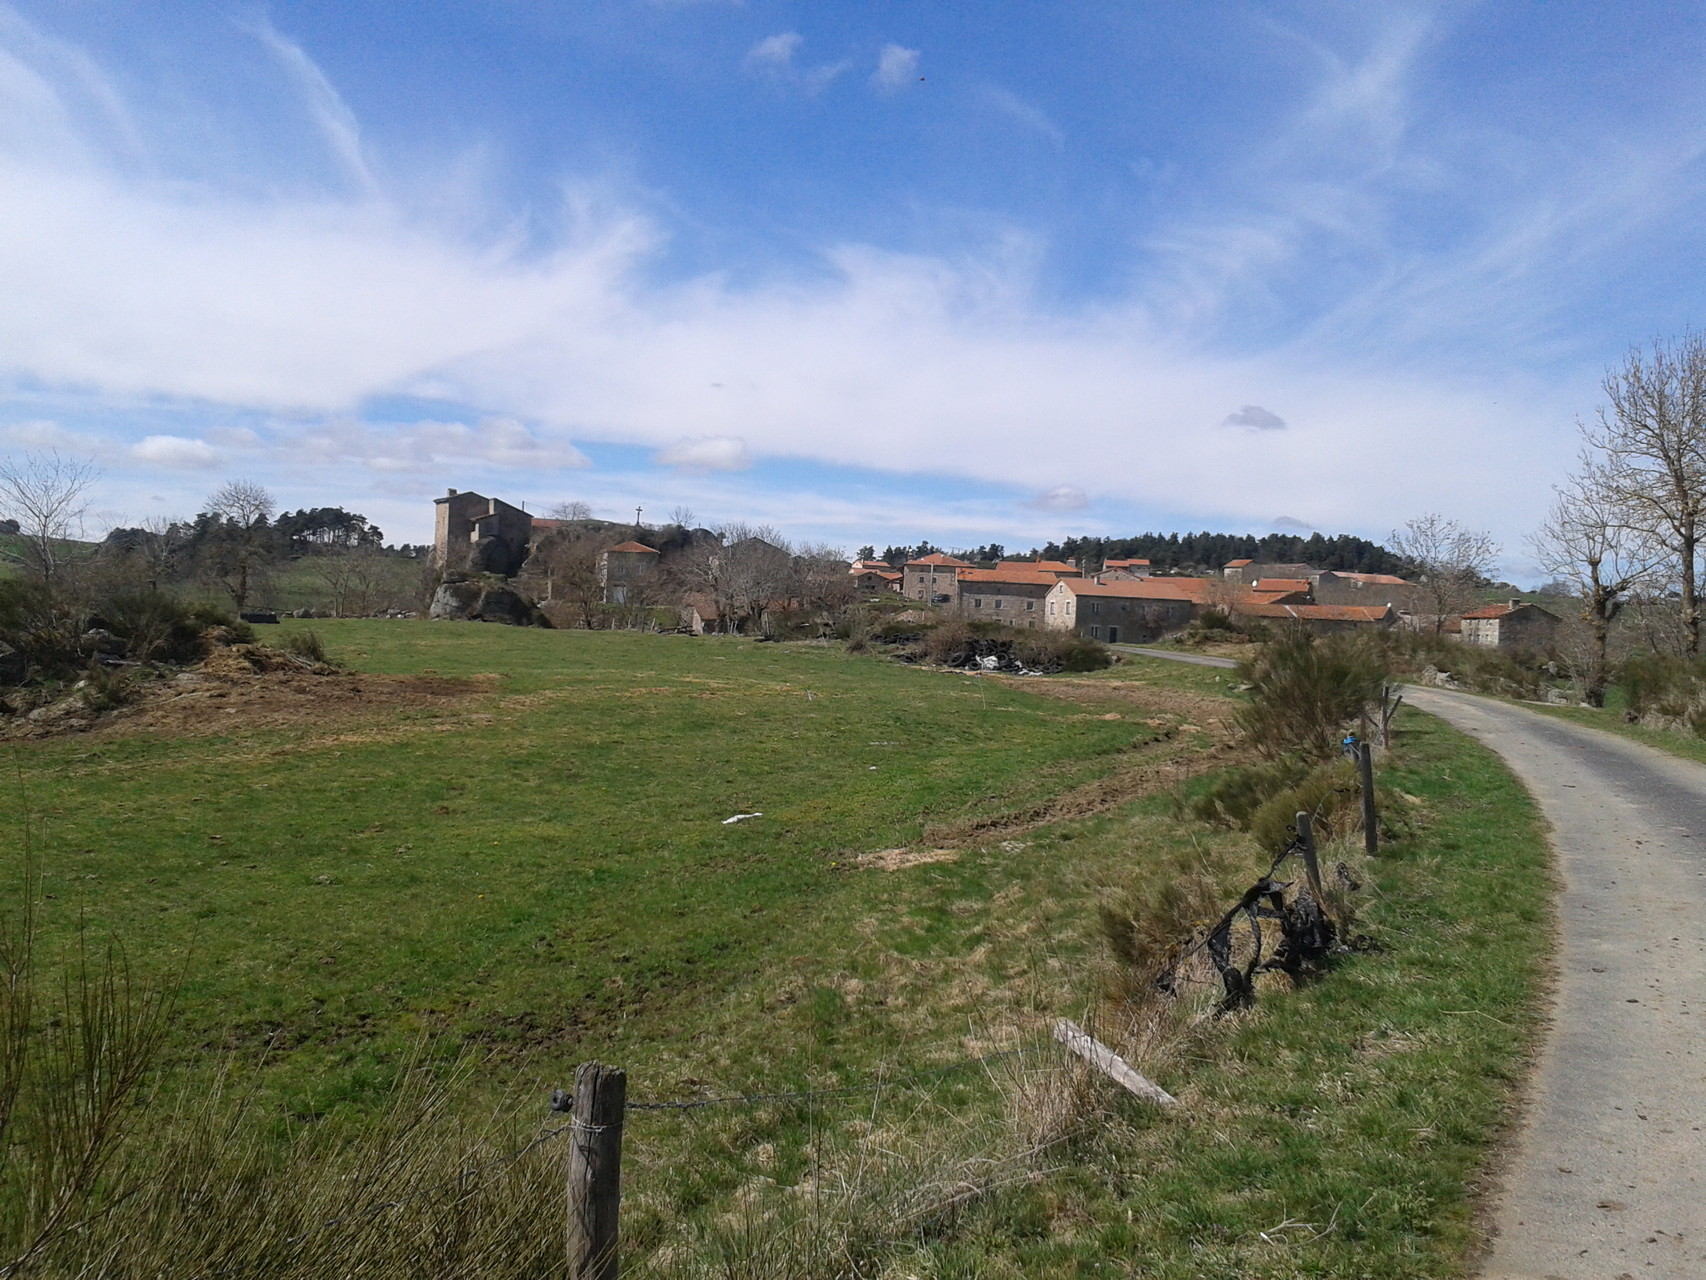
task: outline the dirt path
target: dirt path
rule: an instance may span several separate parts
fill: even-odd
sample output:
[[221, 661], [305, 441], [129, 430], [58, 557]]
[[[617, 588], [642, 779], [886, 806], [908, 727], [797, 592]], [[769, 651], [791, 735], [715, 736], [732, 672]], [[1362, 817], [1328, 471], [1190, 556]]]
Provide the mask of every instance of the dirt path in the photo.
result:
[[1487, 1280], [1614, 1280], [1626, 1277], [1696, 1280], [1706, 1276], [1706, 942], [1706, 769], [1624, 739], [1474, 696], [1411, 688], [1406, 700], [1477, 738], [1502, 756], [1536, 799], [1552, 826], [1563, 888], [1559, 904], [1561, 935], [1552, 1021], [1494, 1212], [1496, 1236], [1483, 1273]]

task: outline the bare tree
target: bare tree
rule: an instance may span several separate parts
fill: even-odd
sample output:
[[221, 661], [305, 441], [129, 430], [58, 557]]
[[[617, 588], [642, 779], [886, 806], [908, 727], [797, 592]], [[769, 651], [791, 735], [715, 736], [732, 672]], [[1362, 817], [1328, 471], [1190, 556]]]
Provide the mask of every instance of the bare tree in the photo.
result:
[[719, 614], [719, 626], [726, 631], [744, 631], [760, 625], [768, 606], [788, 596], [794, 573], [791, 548], [772, 527], [730, 523], [716, 530], [720, 544], [697, 547], [682, 555], [671, 569], [681, 591], [707, 596]]
[[225, 483], [208, 498], [208, 513], [220, 522], [219, 537], [212, 548], [211, 568], [219, 582], [230, 595], [237, 611], [243, 610], [255, 588], [259, 584], [272, 557], [269, 522], [276, 509], [276, 501], [264, 487], [251, 481], [238, 480]]
[[1579, 473], [1558, 489], [1546, 520], [1531, 542], [1542, 569], [1568, 585], [1578, 599], [1586, 637], [1580, 660], [1584, 700], [1594, 707], [1603, 706], [1608, 676], [1608, 636], [1631, 593], [1649, 581], [1667, 552], [1632, 527], [1615, 478], [1591, 456], [1584, 455]]
[[558, 502], [548, 510], [548, 518], [567, 521], [578, 521], [590, 519], [592, 515], [590, 505], [582, 500]]
[[670, 516], [670, 523], [678, 528], [689, 529], [693, 527], [696, 517], [691, 508], [683, 504], [672, 509]]
[[1500, 547], [1490, 533], [1470, 529], [1437, 513], [1431, 513], [1412, 519], [1389, 536], [1389, 547], [1409, 563], [1420, 580], [1423, 598], [1431, 608], [1434, 632], [1442, 632], [1448, 617], [1461, 614], [1474, 603], [1476, 591], [1493, 566]]
[[1702, 537], [1706, 535], [1706, 336], [1688, 332], [1674, 341], [1655, 340], [1647, 351], [1632, 350], [1620, 366], [1608, 370], [1601, 384], [1608, 403], [1597, 414], [1597, 426], [1584, 431], [1590, 446], [1602, 453], [1606, 483], [1630, 527], [1666, 549], [1679, 590], [1684, 652], [1692, 657], [1700, 651], [1699, 559]]
[[51, 589], [60, 587], [69, 568], [79, 557], [72, 543], [82, 538], [89, 505], [89, 490], [100, 473], [92, 460], [67, 456], [51, 451], [41, 454], [26, 454], [20, 459], [0, 459], [0, 516], [18, 521], [20, 542], [17, 549], [6, 556]]

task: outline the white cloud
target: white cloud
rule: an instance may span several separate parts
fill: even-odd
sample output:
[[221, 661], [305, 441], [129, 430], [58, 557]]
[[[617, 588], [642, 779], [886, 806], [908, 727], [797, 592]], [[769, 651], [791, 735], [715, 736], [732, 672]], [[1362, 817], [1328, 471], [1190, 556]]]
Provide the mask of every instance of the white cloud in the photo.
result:
[[659, 465], [693, 473], [741, 471], [750, 467], [751, 461], [745, 442], [741, 438], [725, 436], [708, 436], [677, 441], [656, 454], [654, 460]]
[[1284, 430], [1288, 425], [1286, 420], [1259, 405], [1247, 405], [1234, 413], [1228, 414], [1221, 422], [1222, 426], [1241, 427], [1251, 430]]
[[916, 83], [921, 51], [892, 43], [884, 46], [879, 54], [878, 65], [870, 81], [880, 92], [895, 93]]
[[795, 54], [803, 42], [803, 38], [799, 33], [790, 31], [769, 36], [755, 44], [745, 57], [745, 65], [750, 69], [775, 69], [790, 68]]
[[1084, 490], [1070, 484], [1061, 484], [1053, 487], [1037, 495], [1028, 505], [1040, 510], [1061, 512], [1083, 510], [1089, 506], [1089, 499]]
[[807, 67], [796, 62], [795, 57], [805, 40], [798, 32], [789, 31], [764, 38], [755, 44], [744, 57], [743, 64], [748, 72], [759, 75], [777, 84], [810, 96], [820, 92], [851, 67], [850, 61]]
[[130, 456], [140, 462], [172, 469], [196, 470], [216, 467], [221, 461], [221, 455], [204, 440], [171, 435], [149, 435], [129, 449]]
[[[1156, 235], [1129, 295], [1068, 314], [1037, 299], [1033, 257], [1006, 249], [953, 261], [847, 245], [826, 248], [819, 272], [759, 281], [723, 275], [659, 284], [660, 230], [616, 198], [566, 207], [545, 252], [450, 221], [353, 177], [342, 198], [234, 194], [264, 185], [134, 173], [132, 146], [92, 118], [126, 118], [127, 107], [82, 111], [64, 63], [38, 57], [1, 23], [0, 195], [0, 377], [69, 396], [282, 415], [247, 442], [197, 425], [141, 441], [141, 451], [244, 450], [244, 471], [382, 477], [411, 495], [448, 467], [528, 477], [588, 465], [570, 438], [636, 445], [711, 486], [729, 459], [748, 455], [961, 476], [1027, 494], [1047, 480], [1146, 510], [1184, 510], [1204, 522], [1264, 526], [1273, 511], [1305, 509], [1336, 527], [1378, 532], [1421, 510], [1445, 509], [1516, 544], [1569, 455], [1569, 422], [1594, 397], [1594, 376], [1558, 363], [1528, 377], [1520, 360], [1467, 370], [1413, 354], [1443, 333], [1533, 343], [1564, 283], [1613, 258], [1630, 228], [1696, 192], [1692, 165], [1706, 137], [1634, 139], [1541, 166], [1525, 195], [1464, 205], [1485, 223], [1453, 249], [1423, 254], [1381, 235], [1394, 188], [1416, 177], [1418, 136], [1404, 121], [1416, 44], [1395, 35], [1366, 59], [1329, 63], [1312, 100], [1230, 184], [1241, 200]], [[1267, 339], [1225, 322], [1255, 318], [1325, 239], [1368, 267], [1316, 320]], [[1232, 395], [1248, 386], [1310, 429], [1217, 431]], [[443, 410], [444, 421], [360, 422], [362, 403], [397, 394], [434, 395], [475, 410]], [[318, 128], [350, 164], [366, 164], [355, 122], [327, 83]], [[754, 72], [797, 77], [802, 38], [790, 31], [759, 43], [748, 57]], [[1060, 145], [1061, 129], [1030, 103], [991, 90], [983, 104]], [[0, 427], [0, 439], [22, 449], [65, 439], [56, 422]], [[751, 493], [725, 493], [722, 517], [767, 516]], [[964, 521], [982, 537], [999, 524], [976, 512]], [[142, 144], [174, 122], [138, 120]]]

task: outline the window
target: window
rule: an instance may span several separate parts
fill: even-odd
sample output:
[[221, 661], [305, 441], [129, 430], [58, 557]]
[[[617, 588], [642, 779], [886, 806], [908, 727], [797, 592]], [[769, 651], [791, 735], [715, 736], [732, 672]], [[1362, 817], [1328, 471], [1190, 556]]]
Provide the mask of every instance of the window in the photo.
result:
[[1098, 616], [1101, 612], [1101, 601], [1093, 601], [1091, 605], [1091, 613]]
[[980, 597], [974, 597], [973, 602], [973, 608], [981, 608], [983, 602]]
[[994, 601], [993, 607], [998, 610], [1003, 608], [1004, 602], [1002, 599], [998, 598]]
[[1100, 626], [1093, 625], [1089, 627], [1090, 638], [1097, 639], [1100, 637]]
[[1034, 611], [1035, 607], [1035, 600], [1026, 600], [1026, 611]]

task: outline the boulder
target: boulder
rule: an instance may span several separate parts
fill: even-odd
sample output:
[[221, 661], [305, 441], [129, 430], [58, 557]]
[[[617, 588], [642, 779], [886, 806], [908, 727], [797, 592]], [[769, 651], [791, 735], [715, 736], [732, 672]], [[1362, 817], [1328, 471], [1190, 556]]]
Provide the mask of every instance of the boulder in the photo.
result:
[[104, 628], [94, 627], [83, 633], [77, 645], [82, 653], [92, 655], [100, 654], [113, 655], [123, 655], [128, 647], [125, 641]]
[[511, 625], [548, 625], [534, 603], [516, 590], [506, 585], [468, 580], [457, 581], [447, 580], [436, 590], [427, 615], [434, 620], [462, 620], [495, 622]]

